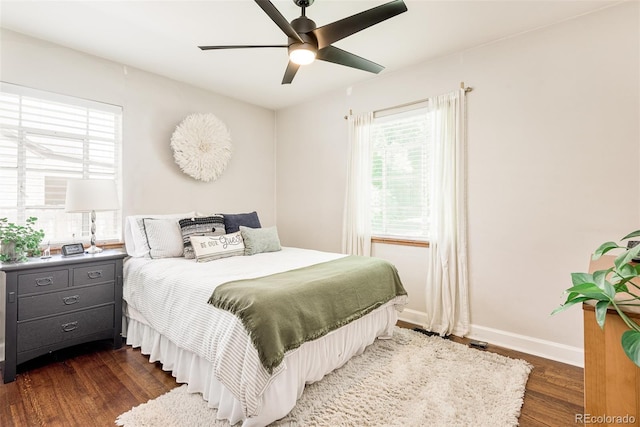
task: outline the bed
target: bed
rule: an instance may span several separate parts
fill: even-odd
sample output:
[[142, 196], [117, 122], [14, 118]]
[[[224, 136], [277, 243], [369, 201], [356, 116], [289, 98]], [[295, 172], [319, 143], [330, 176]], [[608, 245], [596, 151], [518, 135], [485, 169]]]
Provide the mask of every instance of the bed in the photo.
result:
[[[149, 355], [150, 362], [161, 362], [164, 370], [171, 371], [177, 382], [186, 383], [190, 392], [200, 392], [211, 408], [217, 408], [217, 419], [227, 419], [231, 424], [242, 422], [242, 426], [264, 426], [287, 415], [303, 392], [305, 384], [321, 380], [323, 376], [346, 363], [350, 358], [363, 352], [374, 340], [391, 337], [398, 313], [406, 303], [406, 293], [401, 292], [347, 323], [284, 352], [283, 359], [270, 368], [264, 364], [263, 355], [256, 348], [254, 334], [246, 328], [241, 318], [230, 311], [211, 305], [212, 294], [234, 282], [269, 277], [285, 272], [302, 270], [345, 260], [345, 255], [298, 248], [282, 247], [278, 250], [255, 253], [250, 256], [230, 256], [203, 262], [178, 256], [155, 257], [140, 256], [140, 251], [128, 244], [128, 252], [133, 255], [125, 261], [123, 294], [127, 344]], [[130, 234], [137, 232], [135, 220], [128, 220], [124, 239], [134, 240]]]

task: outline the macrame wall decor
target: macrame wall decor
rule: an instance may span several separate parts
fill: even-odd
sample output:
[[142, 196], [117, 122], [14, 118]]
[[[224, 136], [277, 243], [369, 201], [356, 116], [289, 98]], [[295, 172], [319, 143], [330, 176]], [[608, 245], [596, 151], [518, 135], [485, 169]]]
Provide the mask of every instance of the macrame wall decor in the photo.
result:
[[217, 179], [224, 171], [230, 159], [232, 151], [232, 146], [230, 133], [225, 124], [212, 113], [196, 113], [188, 116], [177, 126], [171, 138], [171, 147], [173, 151], [174, 159], [184, 173], [198, 180], [208, 182]]

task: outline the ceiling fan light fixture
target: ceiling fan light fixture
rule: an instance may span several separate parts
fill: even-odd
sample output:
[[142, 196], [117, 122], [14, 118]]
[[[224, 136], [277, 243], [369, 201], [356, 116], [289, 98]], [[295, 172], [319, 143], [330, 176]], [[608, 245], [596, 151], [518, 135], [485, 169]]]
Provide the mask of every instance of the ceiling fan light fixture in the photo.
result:
[[249, 48], [287, 48], [289, 59], [282, 81], [283, 85], [291, 83], [301, 65], [312, 64], [316, 59], [377, 74], [384, 69], [384, 67], [366, 59], [336, 47], [332, 44], [345, 38], [407, 11], [404, 0], [391, 0], [386, 3], [319, 27], [314, 21], [306, 16], [306, 9], [313, 4], [314, 0], [293, 0], [296, 6], [301, 7], [301, 16], [289, 22], [274, 5], [271, 0], [255, 0], [255, 2], [281, 30], [288, 38], [287, 44], [275, 45], [236, 45], [198, 46], [202, 50], [234, 49]]
[[316, 55], [316, 51], [314, 47], [310, 45], [306, 44], [301, 44], [294, 47], [289, 50], [289, 59], [294, 63], [300, 65], [307, 65], [315, 61]]

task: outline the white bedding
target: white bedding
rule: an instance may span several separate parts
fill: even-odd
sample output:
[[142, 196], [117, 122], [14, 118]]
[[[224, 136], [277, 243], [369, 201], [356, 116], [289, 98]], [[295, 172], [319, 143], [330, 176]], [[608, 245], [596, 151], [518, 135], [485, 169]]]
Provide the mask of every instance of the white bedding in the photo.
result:
[[[258, 355], [240, 320], [229, 312], [217, 309], [207, 302], [215, 287], [228, 281], [262, 276], [340, 258], [345, 255], [285, 247], [282, 251], [227, 258], [201, 264], [184, 258], [155, 259], [131, 258], [125, 262], [123, 297], [127, 304], [127, 315], [130, 320], [127, 335], [127, 344], [144, 347], [145, 340], [153, 346], [164, 340], [158, 357], [165, 365], [169, 361], [179, 382], [180, 369], [185, 369], [184, 360], [172, 360], [188, 357], [208, 365], [198, 375], [212, 376], [212, 387], [222, 390], [209, 390], [206, 384], [193, 390], [203, 392], [211, 406], [220, 407], [217, 416], [227, 418], [233, 423], [244, 419], [244, 425], [264, 425], [285, 415], [292, 409], [306, 382], [318, 381], [325, 374], [340, 366], [355, 354], [359, 353], [377, 337], [390, 335], [397, 318], [396, 309], [404, 305], [407, 297], [398, 297], [359, 320], [321, 338], [287, 353], [282, 364], [270, 376], [260, 363]], [[183, 381], [193, 381], [194, 375], [184, 374]]]

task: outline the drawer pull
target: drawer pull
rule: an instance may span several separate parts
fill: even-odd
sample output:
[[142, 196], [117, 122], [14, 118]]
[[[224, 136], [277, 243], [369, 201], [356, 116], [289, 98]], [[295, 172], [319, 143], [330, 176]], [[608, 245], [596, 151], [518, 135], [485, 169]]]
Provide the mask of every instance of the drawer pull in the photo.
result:
[[75, 322], [66, 323], [61, 325], [63, 331], [66, 332], [70, 332], [78, 328], [78, 321], [73, 321]]
[[50, 277], [37, 278], [35, 279], [36, 285], [37, 286], [47, 286], [53, 284], [53, 276], [48, 276]]
[[102, 270], [97, 270], [95, 271], [90, 271], [87, 273], [89, 278], [91, 279], [95, 279], [103, 277], [102, 276]]
[[81, 295], [72, 295], [74, 296], [63, 297], [63, 301], [65, 305], [71, 305], [79, 302], [80, 296]]

